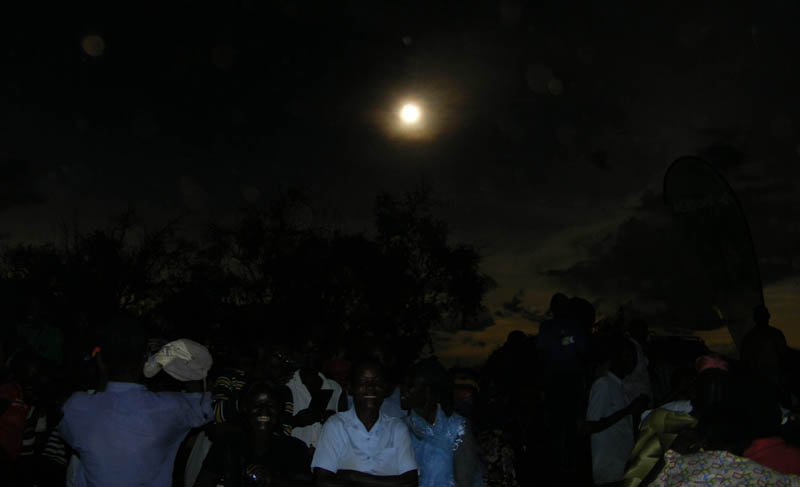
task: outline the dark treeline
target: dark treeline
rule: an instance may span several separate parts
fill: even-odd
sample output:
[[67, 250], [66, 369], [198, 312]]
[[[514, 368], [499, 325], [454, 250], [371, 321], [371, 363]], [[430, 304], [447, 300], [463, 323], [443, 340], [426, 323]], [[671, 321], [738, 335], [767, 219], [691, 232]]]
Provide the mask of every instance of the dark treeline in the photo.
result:
[[[5, 311], [4, 329], [29, 326], [50, 328], [66, 340], [91, 343], [91, 333], [120, 311], [142, 318], [153, 335], [164, 338], [191, 337], [202, 342], [223, 335], [292, 344], [310, 336], [321, 342], [377, 337], [391, 341], [414, 358], [430, 341], [430, 329], [435, 326], [470, 327], [483, 312], [482, 298], [495, 283], [479, 269], [481, 256], [475, 247], [449, 243], [447, 226], [433, 215], [435, 203], [429, 191], [422, 189], [400, 197], [384, 194], [377, 198], [374, 213], [374, 231], [371, 235], [344, 232], [296, 217], [308, 208], [298, 193], [287, 193], [263, 210], [243, 209], [237, 222], [229, 226], [211, 225], [203, 236], [190, 239], [182, 235], [179, 221], [156, 231], [135, 232], [135, 214], [125, 214], [105, 228], [76, 234], [66, 231], [60, 242], [4, 246], [0, 260], [0, 300]], [[85, 347], [66, 347], [80, 355]], [[59, 364], [65, 357], [52, 356]]]

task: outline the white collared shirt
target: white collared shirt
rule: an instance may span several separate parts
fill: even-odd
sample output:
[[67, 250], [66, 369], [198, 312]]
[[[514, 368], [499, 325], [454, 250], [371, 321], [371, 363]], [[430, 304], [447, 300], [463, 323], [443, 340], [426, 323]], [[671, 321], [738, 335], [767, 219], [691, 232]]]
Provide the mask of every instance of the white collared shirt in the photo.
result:
[[317, 467], [335, 473], [339, 470], [352, 470], [373, 475], [384, 476], [400, 475], [412, 470], [417, 470], [417, 464], [414, 455], [409, 431], [405, 423], [400, 419], [381, 414], [371, 430], [367, 431], [360, 419], [356, 416], [355, 407], [345, 412], [338, 413], [327, 420], [322, 428], [311, 465], [312, 470]]
[[[627, 415], [605, 430], [591, 435], [591, 442], [593, 477], [595, 484], [600, 485], [616, 482], [623, 478], [625, 467], [634, 443], [634, 435], [632, 419], [631, 415]], [[627, 406], [628, 402], [623, 389], [622, 380], [610, 371], [594, 382], [591, 389], [586, 418], [589, 421], [597, 421], [609, 416]]]

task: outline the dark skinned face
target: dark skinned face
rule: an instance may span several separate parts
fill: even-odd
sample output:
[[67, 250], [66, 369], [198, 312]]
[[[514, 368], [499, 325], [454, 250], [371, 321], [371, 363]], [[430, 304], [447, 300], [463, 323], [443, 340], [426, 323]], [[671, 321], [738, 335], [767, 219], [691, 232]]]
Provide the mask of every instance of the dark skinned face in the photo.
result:
[[616, 357], [617, 364], [616, 368], [620, 378], [624, 378], [632, 373], [637, 364], [637, 355], [636, 350], [632, 343], [626, 343], [620, 352], [620, 356]]
[[279, 384], [284, 384], [290, 380], [296, 368], [292, 355], [288, 350], [279, 348], [274, 350], [273, 350], [268, 359], [268, 365], [271, 372], [272, 380]]
[[245, 406], [245, 415], [248, 426], [251, 430], [261, 432], [271, 433], [277, 424], [279, 411], [274, 397], [266, 391], [257, 391], [248, 396]]
[[366, 411], [374, 411], [379, 410], [386, 394], [386, 386], [384, 378], [378, 369], [373, 366], [361, 367], [356, 373], [351, 386], [354, 404], [359, 410]]
[[408, 377], [401, 388], [401, 408], [405, 410], [414, 409], [420, 410], [425, 406], [427, 398], [428, 390], [424, 382], [421, 378]]

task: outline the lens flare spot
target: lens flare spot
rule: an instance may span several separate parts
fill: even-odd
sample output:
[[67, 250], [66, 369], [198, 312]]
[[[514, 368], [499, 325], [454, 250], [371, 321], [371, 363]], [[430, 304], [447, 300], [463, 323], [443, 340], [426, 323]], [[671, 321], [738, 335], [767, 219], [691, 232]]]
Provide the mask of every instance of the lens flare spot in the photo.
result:
[[88, 35], [83, 38], [81, 42], [81, 46], [84, 52], [88, 55], [92, 57], [100, 57], [104, 53], [105, 47], [105, 42], [103, 38], [98, 35]]

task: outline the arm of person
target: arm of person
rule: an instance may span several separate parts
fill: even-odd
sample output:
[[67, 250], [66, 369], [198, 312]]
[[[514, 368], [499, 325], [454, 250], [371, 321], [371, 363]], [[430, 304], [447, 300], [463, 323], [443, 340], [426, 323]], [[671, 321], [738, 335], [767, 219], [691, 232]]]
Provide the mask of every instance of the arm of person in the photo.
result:
[[412, 470], [399, 475], [385, 476], [380, 476], [349, 470], [340, 470], [335, 477], [345, 480], [346, 484], [332, 484], [335, 485], [350, 485], [358, 487], [418, 487], [418, 474], [416, 470]]
[[641, 395], [627, 406], [605, 417], [600, 418], [596, 420], [587, 420], [585, 426], [587, 433], [592, 434], [602, 432], [615, 424], [622, 419], [640, 409], [648, 403], [648, 397], [644, 395]]
[[211, 392], [205, 392], [203, 393], [175, 393], [182, 395], [182, 404], [176, 410], [178, 416], [182, 422], [191, 428], [199, 427], [206, 424], [213, 420], [213, 414]]
[[311, 425], [321, 421], [322, 419], [319, 412], [307, 408], [300, 411], [295, 415], [292, 416], [286, 415], [284, 421], [293, 428], [299, 427], [303, 427]]
[[216, 487], [219, 479], [219, 475], [212, 472], [203, 467], [199, 473], [194, 483], [194, 487]]
[[453, 470], [455, 485], [457, 487], [474, 487], [481, 484], [482, 475], [480, 459], [480, 450], [476, 439], [469, 424], [465, 422], [464, 431], [460, 438], [461, 442], [457, 447], [454, 453], [453, 460]]
[[316, 467], [314, 470], [315, 487], [341, 487], [348, 486], [349, 482], [344, 475], [340, 476], [335, 473], [322, 468]]
[[225, 464], [224, 449], [221, 443], [216, 443], [211, 446], [204, 459], [200, 470], [194, 483], [194, 487], [216, 487], [219, 479], [225, 469]]
[[397, 472], [403, 472], [396, 475], [381, 476], [347, 470], [338, 472], [338, 475], [343, 476], [350, 485], [365, 487], [410, 487], [418, 485], [418, 467], [414, 454], [409, 431], [405, 424], [399, 421], [393, 424], [393, 445], [396, 449]]
[[65, 444], [74, 449], [77, 450], [76, 443], [76, 439], [71, 427], [71, 409], [73, 397], [70, 397], [65, 403], [62, 408], [62, 417], [56, 428], [57, 428], [60, 435]]
[[322, 427], [314, 452], [311, 464], [311, 470], [314, 474], [315, 481], [315, 485], [326, 486], [347, 485], [344, 480], [336, 477], [341, 458], [347, 452], [350, 447], [349, 442], [343, 429], [343, 425], [335, 417], [325, 422]]

